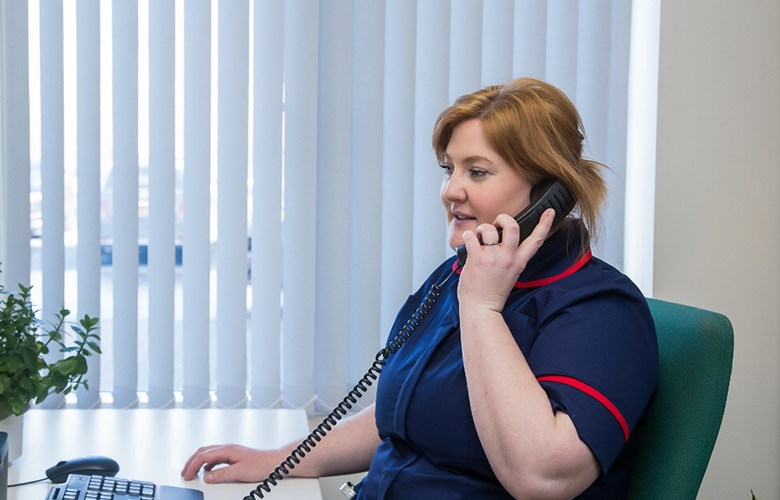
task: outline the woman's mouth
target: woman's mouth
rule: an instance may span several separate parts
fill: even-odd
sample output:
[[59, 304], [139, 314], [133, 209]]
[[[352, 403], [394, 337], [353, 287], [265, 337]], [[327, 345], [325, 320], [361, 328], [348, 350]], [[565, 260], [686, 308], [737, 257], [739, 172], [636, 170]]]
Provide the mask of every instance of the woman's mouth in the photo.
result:
[[464, 226], [469, 224], [476, 220], [476, 218], [462, 214], [453, 213], [452, 221], [454, 225], [459, 226]]

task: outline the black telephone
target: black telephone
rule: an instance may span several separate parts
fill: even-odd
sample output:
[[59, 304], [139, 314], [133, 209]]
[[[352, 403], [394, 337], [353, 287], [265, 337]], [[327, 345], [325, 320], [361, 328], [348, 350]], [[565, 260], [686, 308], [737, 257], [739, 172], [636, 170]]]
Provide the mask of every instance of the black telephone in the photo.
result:
[[[520, 228], [519, 243], [527, 238], [538, 224], [543, 213], [550, 208], [555, 209], [555, 218], [553, 222], [553, 227], [569, 214], [576, 204], [575, 200], [566, 186], [562, 183], [553, 178], [547, 178], [536, 184], [532, 189], [530, 203], [521, 213], [514, 217]], [[467, 256], [466, 245], [462, 245], [456, 248], [459, 268], [464, 266]], [[499, 228], [498, 233], [500, 242], [502, 232]]]
[[[252, 500], [260, 499], [289, 474], [290, 470], [294, 468], [349, 411], [377, 379], [389, 357], [397, 352], [412, 335], [415, 329], [423, 320], [431, 309], [442, 292], [443, 287], [456, 271], [454, 268], [442, 281], [432, 286], [408, 321], [388, 343], [376, 354], [374, 362], [364, 376], [346, 396], [300, 444], [292, 451], [290, 455], [243, 499]], [[540, 181], [531, 191], [531, 203], [515, 219], [520, 227], [520, 241], [528, 237], [538, 223], [543, 212], [549, 208], [555, 208], [556, 214], [553, 225], [558, 223], [570, 213], [576, 203], [569, 191], [561, 182], [551, 178]], [[459, 267], [466, 261], [465, 245], [457, 248]], [[352, 485], [348, 483], [342, 487], [342, 492], [349, 498], [353, 497]]]

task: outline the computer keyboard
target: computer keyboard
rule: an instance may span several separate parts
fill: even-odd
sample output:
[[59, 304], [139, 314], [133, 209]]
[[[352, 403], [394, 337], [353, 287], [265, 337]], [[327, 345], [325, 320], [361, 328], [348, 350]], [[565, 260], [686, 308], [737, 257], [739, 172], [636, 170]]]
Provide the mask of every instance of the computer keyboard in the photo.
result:
[[52, 485], [45, 500], [203, 500], [203, 494], [200, 490], [160, 485], [146, 481], [141, 481], [95, 475], [90, 476], [84, 475], [70, 474], [66, 483]]

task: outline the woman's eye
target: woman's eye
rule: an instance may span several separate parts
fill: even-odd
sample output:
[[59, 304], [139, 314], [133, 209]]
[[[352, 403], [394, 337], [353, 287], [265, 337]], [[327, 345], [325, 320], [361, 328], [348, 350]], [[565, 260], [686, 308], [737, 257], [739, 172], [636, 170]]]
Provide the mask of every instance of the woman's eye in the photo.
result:
[[448, 176], [452, 174], [453, 169], [452, 167], [448, 165], [443, 164], [439, 166], [443, 169], [444, 173], [444, 174]]
[[471, 168], [469, 172], [471, 176], [477, 178], [482, 177], [486, 175], [486, 171], [478, 168]]

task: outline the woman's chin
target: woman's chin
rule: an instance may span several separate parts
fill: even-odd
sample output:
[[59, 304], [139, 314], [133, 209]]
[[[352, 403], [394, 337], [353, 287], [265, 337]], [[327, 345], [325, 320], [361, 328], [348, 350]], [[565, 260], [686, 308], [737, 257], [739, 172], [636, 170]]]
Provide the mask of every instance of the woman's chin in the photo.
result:
[[448, 240], [449, 246], [454, 250], [458, 247], [464, 245], [464, 241], [461, 235], [456, 237], [450, 236]]
[[478, 225], [475, 221], [459, 221], [455, 219], [449, 222], [448, 227], [448, 245], [454, 250], [458, 247], [465, 244], [463, 236], [463, 233], [468, 230], [475, 232]]

